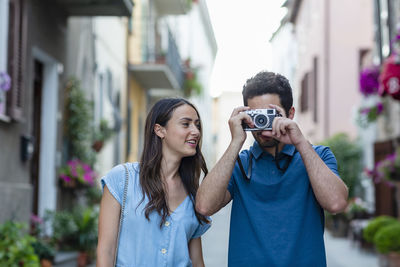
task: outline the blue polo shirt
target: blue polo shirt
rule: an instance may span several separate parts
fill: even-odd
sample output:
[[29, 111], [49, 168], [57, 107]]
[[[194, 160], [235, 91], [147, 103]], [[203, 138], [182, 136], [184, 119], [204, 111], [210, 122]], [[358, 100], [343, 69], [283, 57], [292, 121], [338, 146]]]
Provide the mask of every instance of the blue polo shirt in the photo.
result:
[[[233, 200], [231, 215], [228, 261], [230, 266], [249, 266], [253, 267], [264, 266], [282, 266], [289, 267], [294, 266], [317, 267], [326, 266], [326, 260], [323, 236], [324, 230], [324, 215], [323, 210], [317, 201], [313, 192], [305, 166], [300, 155], [293, 145], [285, 145], [280, 153], [283, 158], [279, 162], [281, 167], [292, 157], [288, 168], [284, 173], [277, 168], [274, 157], [261, 149], [256, 141], [249, 150], [241, 151], [240, 156], [244, 169], [248, 171], [249, 153], [253, 153], [252, 166], [252, 173], [250, 181], [245, 179], [236, 163], [228, 188]], [[320, 146], [313, 146], [314, 149], [329, 168], [338, 176], [336, 159], [328, 147]]]

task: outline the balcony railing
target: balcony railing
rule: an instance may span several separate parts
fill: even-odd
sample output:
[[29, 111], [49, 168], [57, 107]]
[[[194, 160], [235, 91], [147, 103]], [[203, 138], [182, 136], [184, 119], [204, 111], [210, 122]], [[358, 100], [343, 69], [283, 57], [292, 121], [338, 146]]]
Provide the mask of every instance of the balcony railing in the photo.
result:
[[56, 0], [56, 2], [62, 6], [66, 11], [69, 16], [130, 16], [132, 12], [133, 8], [133, 0]]
[[166, 56], [166, 63], [169, 67], [174, 75], [178, 83], [180, 88], [182, 88], [184, 81], [184, 71], [182, 65], [182, 60], [179, 53], [176, 43], [171, 33], [169, 31], [168, 34], [168, 48]]
[[[141, 64], [133, 64], [129, 66], [129, 70], [133, 73], [136, 80], [146, 89], [169, 89], [182, 90], [184, 79], [184, 72], [181, 59], [177, 45], [170, 31], [168, 34], [168, 47], [164, 55], [160, 53], [161, 49], [148, 49], [144, 54], [145, 61]], [[160, 50], [157, 53], [156, 50]]]

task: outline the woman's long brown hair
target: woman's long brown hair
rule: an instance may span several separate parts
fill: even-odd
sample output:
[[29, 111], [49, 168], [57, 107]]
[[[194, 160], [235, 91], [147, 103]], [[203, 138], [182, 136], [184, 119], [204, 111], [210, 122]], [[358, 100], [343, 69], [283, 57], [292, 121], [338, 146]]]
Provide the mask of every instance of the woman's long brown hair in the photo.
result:
[[[186, 104], [194, 108], [200, 120], [199, 113], [192, 103], [182, 98], [166, 98], [157, 102], [152, 108], [147, 117], [145, 126], [144, 145], [140, 163], [140, 182], [143, 194], [142, 200], [139, 205], [144, 201], [146, 195], [149, 201], [145, 207], [145, 217], [149, 220], [149, 216], [151, 212], [156, 211], [162, 218], [160, 224], [160, 228], [165, 222], [167, 217], [170, 213], [167, 205], [166, 194], [161, 177], [162, 143], [161, 138], [156, 135], [154, 131], [155, 123], [164, 127], [166, 126], [176, 108]], [[199, 181], [201, 170], [207, 176], [208, 170], [200, 148], [202, 135], [201, 120], [200, 121], [200, 139], [194, 156], [186, 157], [182, 158], [179, 168], [179, 174], [185, 189], [191, 199], [196, 216], [200, 223], [208, 223], [207, 218], [199, 213], [195, 210], [195, 198], [199, 185]]]

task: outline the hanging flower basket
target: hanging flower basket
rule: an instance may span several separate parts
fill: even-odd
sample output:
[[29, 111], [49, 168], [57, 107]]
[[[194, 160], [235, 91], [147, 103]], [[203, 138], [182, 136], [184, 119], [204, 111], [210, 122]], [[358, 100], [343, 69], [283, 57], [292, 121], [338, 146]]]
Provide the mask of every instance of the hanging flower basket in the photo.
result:
[[79, 160], [75, 159], [70, 161], [65, 165], [60, 170], [59, 178], [62, 186], [66, 188], [73, 188], [86, 187], [93, 186], [96, 177], [95, 173], [89, 165], [82, 162]]
[[5, 72], [0, 72], [0, 91], [7, 92], [11, 87], [11, 79], [9, 75]]
[[379, 84], [379, 80], [380, 68], [377, 66], [371, 66], [363, 69], [360, 74], [360, 92], [365, 96], [367, 96], [378, 93]]
[[391, 185], [396, 182], [400, 182], [400, 147], [398, 147], [395, 152], [387, 156], [382, 160], [377, 162], [373, 170], [367, 170], [367, 175], [371, 177], [375, 183], [385, 182]]
[[358, 115], [356, 120], [358, 125], [363, 128], [365, 128], [371, 123], [375, 122], [379, 116], [383, 113], [384, 109], [384, 104], [381, 102], [379, 102], [374, 105], [365, 107], [361, 107], [358, 111]]
[[380, 85], [379, 90], [379, 94], [382, 96], [389, 95], [393, 98], [400, 101], [400, 66], [399, 55], [394, 54], [386, 59], [383, 65], [382, 71], [379, 77]]

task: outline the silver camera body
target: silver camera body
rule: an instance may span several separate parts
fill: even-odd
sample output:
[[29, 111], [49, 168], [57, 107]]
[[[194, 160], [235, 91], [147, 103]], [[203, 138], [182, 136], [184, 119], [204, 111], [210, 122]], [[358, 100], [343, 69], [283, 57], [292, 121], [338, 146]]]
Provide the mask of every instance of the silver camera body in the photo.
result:
[[281, 117], [282, 115], [275, 109], [254, 109], [252, 110], [248, 110], [244, 111], [246, 114], [250, 116], [254, 124], [254, 128], [249, 127], [247, 124], [243, 123], [243, 129], [246, 131], [255, 131], [272, 130], [272, 124], [275, 117]]

